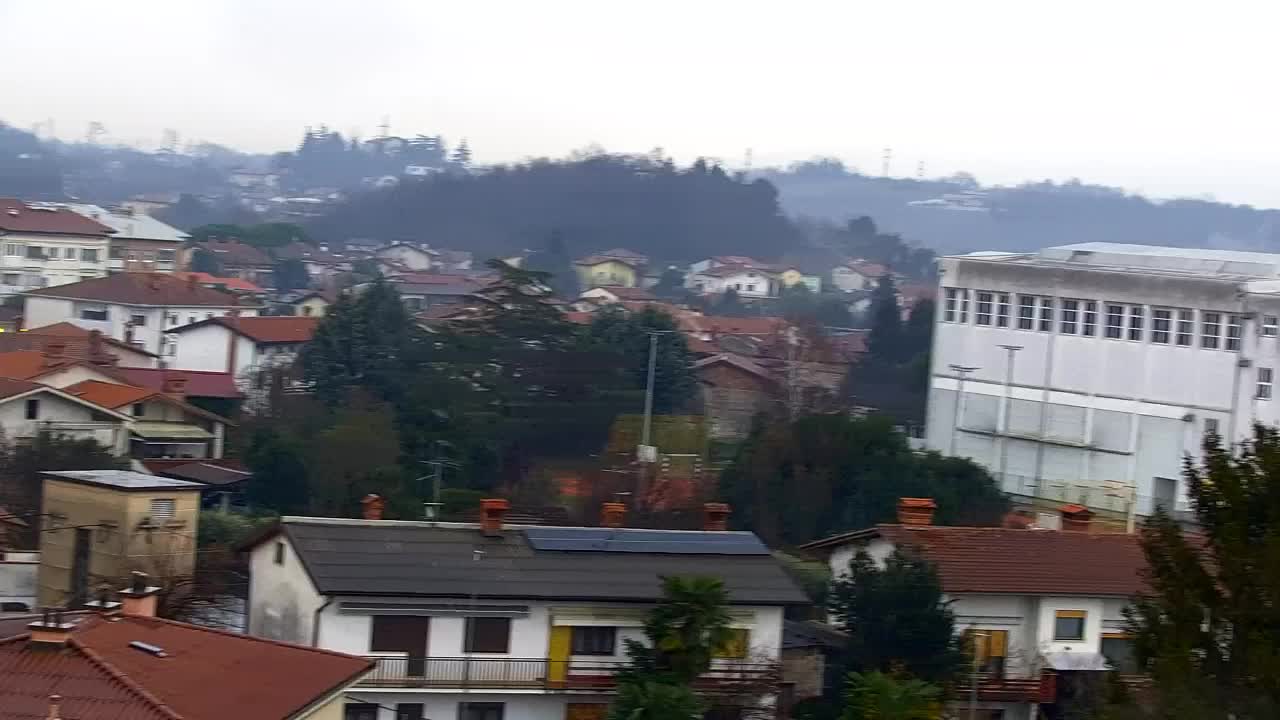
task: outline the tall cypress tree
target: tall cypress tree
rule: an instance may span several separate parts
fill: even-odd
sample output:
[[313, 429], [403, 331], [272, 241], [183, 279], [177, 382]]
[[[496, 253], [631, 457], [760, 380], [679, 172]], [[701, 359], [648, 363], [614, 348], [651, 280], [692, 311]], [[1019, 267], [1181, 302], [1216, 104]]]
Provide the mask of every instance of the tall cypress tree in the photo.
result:
[[903, 331], [897, 291], [892, 275], [886, 273], [879, 278], [877, 286], [872, 294], [871, 309], [871, 329], [868, 341], [869, 353], [878, 359], [894, 362], [903, 359]]

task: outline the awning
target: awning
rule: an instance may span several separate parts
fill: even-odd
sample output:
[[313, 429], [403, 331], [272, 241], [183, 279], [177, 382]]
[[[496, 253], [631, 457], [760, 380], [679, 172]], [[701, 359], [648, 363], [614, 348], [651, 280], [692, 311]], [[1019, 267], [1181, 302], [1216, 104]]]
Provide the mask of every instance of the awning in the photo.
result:
[[1044, 653], [1043, 657], [1047, 666], [1060, 671], [1105, 671], [1113, 669], [1104, 655], [1094, 652], [1077, 652], [1061, 651]]
[[215, 436], [208, 431], [198, 426], [185, 423], [146, 421], [136, 421], [129, 427], [133, 434], [146, 439], [170, 439], [188, 441], [199, 441], [212, 440]]

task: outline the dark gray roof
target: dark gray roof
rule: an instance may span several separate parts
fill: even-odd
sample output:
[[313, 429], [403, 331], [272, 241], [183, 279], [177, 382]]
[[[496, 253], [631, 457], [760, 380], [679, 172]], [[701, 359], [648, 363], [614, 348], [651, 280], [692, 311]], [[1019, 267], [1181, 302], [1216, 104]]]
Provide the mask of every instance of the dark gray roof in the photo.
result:
[[583, 552], [533, 549], [520, 527], [508, 527], [500, 538], [485, 537], [473, 526], [411, 522], [366, 521], [284, 518], [282, 526], [320, 593], [330, 595], [390, 595], [430, 597], [630, 601], [652, 601], [660, 597], [662, 576], [708, 576], [723, 580], [732, 604], [790, 605], [810, 602], [771, 555], [749, 555]]
[[837, 649], [843, 648], [847, 644], [848, 636], [844, 633], [823, 623], [812, 621], [802, 621], [784, 620], [781, 647], [785, 649], [815, 647]]

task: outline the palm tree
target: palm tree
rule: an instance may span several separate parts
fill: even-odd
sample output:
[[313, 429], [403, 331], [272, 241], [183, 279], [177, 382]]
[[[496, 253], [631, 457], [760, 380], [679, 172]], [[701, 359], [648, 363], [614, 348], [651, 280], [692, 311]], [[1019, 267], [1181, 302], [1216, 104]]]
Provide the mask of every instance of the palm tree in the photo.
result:
[[863, 674], [850, 673], [845, 694], [846, 706], [840, 720], [935, 720], [940, 717], [942, 706], [940, 699], [941, 692], [938, 687], [910, 676], [887, 674], [877, 671]]

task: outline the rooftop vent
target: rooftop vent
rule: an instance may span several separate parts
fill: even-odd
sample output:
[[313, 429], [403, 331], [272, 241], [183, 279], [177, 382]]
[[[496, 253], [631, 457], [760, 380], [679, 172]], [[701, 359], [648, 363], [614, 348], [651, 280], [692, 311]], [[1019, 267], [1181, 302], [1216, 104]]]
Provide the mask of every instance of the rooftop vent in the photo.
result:
[[167, 653], [160, 647], [139, 641], [133, 641], [129, 643], [129, 647], [149, 654], [153, 656], [162, 658], [167, 657]]

